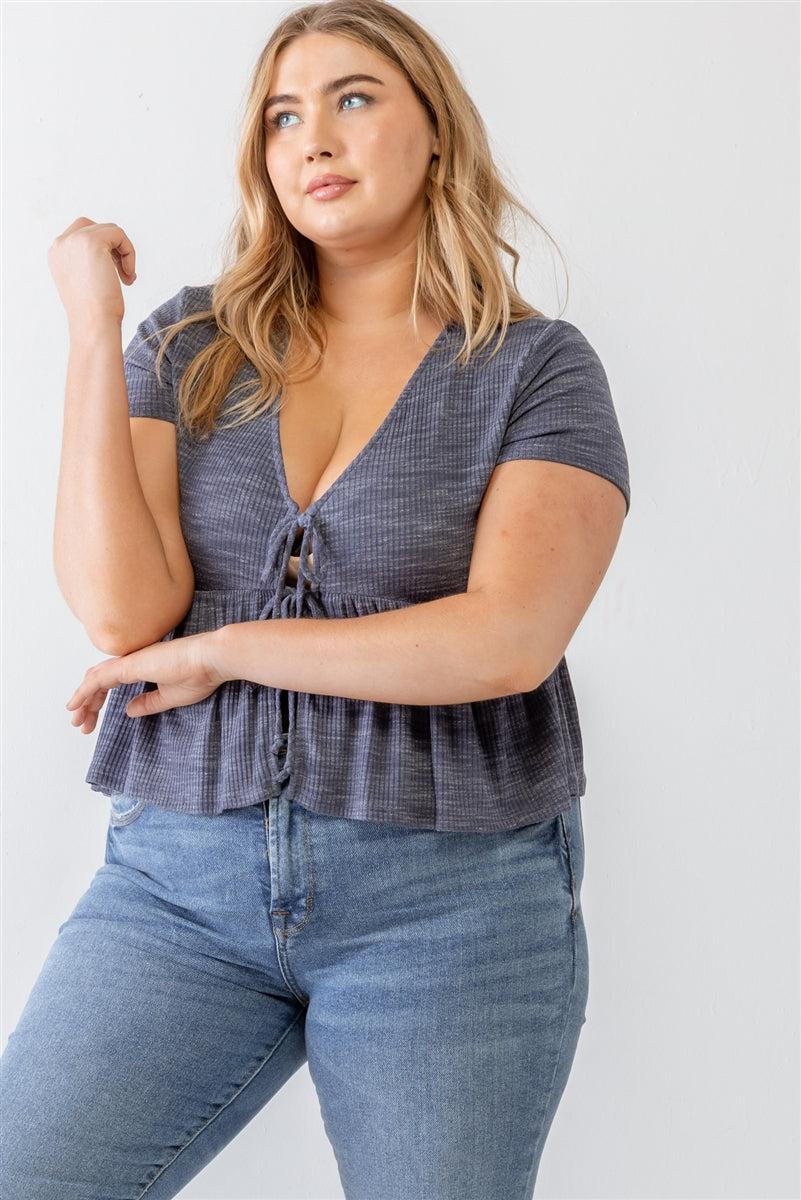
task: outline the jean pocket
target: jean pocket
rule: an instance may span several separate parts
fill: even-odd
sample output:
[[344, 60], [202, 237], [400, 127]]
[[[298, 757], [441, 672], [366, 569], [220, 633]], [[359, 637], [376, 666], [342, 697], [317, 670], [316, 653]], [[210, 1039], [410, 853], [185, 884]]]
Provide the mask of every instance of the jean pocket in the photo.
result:
[[558, 820], [561, 836], [561, 844], [568, 873], [571, 898], [571, 918], [575, 921], [579, 915], [580, 907], [580, 900], [576, 869], [576, 853], [572, 843], [571, 835], [570, 814], [558, 813]]
[[143, 811], [147, 803], [146, 799], [137, 799], [122, 793], [113, 793], [109, 799], [109, 824], [116, 828], [131, 824]]

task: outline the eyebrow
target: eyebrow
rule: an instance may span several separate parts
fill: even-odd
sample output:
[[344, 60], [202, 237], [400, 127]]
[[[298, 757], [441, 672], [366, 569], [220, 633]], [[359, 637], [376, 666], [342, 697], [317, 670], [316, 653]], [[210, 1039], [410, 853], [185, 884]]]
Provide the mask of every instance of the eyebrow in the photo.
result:
[[[320, 95], [327, 95], [338, 90], [342, 87], [355, 82], [368, 82], [384, 86], [383, 81], [373, 76], [366, 74], [349, 74], [330, 81], [322, 86], [319, 90]], [[302, 103], [301, 97], [288, 93], [274, 95], [268, 98], [264, 106], [265, 110], [276, 103]]]

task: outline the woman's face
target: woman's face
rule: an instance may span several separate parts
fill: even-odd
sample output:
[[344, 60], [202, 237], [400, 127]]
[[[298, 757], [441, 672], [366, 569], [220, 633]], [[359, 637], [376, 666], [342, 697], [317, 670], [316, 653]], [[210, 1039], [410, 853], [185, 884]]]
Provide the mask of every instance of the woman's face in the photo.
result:
[[[300, 36], [278, 54], [265, 110], [267, 171], [287, 219], [303, 235], [322, 248], [353, 249], [393, 239], [400, 231], [405, 239], [413, 235], [423, 211], [426, 178], [432, 154], [439, 153], [439, 143], [424, 110], [403, 73], [368, 48], [343, 38], [314, 32]], [[306, 190], [313, 178], [326, 174], [342, 175], [356, 182], [330, 199], [317, 198]], [[326, 85], [350, 75], [370, 75], [371, 79], [353, 79], [325, 92]], [[286, 94], [296, 98], [271, 103], [269, 98]]]

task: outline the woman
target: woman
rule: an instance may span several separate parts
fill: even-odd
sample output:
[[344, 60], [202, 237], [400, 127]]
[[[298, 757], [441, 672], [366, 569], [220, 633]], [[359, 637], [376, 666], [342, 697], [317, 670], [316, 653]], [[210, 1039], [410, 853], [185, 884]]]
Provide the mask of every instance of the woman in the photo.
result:
[[268, 41], [253, 75], [237, 167], [242, 196], [229, 265], [214, 285], [186, 286], [144, 319], [122, 356], [120, 283], [135, 279], [135, 248], [121, 228], [79, 219], [52, 244], [49, 263], [69, 318], [71, 343], [55, 546], [57, 576], [68, 603], [108, 658], [90, 669], [66, 707], [86, 734], [109, 696], [87, 782], [110, 798], [106, 860], [61, 928], [2, 1058], [5, 1103], [2, 1195], [11, 1198], [175, 1196], [307, 1061], [348, 1200], [521, 1200], [532, 1195], [541, 1153], [572, 1064], [586, 1008], [589, 958], [580, 900], [584, 855], [580, 800], [586, 786], [578, 717], [563, 653], [608, 568], [630, 500], [626, 455], [602, 364], [575, 325], [540, 314], [519, 296], [499, 262], [501, 219], [516, 202], [499, 180], [480, 118], [441, 49], [408, 15], [376, 0], [336, 0], [290, 12]]

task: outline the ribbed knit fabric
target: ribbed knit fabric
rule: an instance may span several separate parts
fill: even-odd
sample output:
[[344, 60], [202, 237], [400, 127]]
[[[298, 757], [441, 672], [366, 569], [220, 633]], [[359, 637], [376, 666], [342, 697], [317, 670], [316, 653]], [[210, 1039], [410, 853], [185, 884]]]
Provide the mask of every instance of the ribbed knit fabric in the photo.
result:
[[[178, 429], [181, 526], [195, 572], [196, 592], [186, 617], [163, 640], [255, 619], [359, 617], [466, 591], [475, 527], [484, 492], [497, 462], [537, 457], [582, 467], [616, 483], [630, 505], [628, 461], [605, 371], [594, 349], [575, 325], [560, 319], [532, 317], [510, 326], [502, 348], [489, 360], [494, 343], [464, 368], [453, 362], [463, 331], [457, 324], [443, 329], [375, 434], [322, 496], [302, 512], [289, 495], [274, 410], [203, 441], [190, 440], [180, 425], [173, 391], [190, 359], [214, 334], [211, 320], [188, 327], [171, 342], [162, 361], [162, 386], [153, 373], [159, 330], [186, 313], [210, 307], [211, 286], [184, 287], [141, 322], [124, 355], [130, 414], [174, 421]], [[96, 791], [136, 796], [178, 811], [210, 814], [259, 802], [279, 792], [318, 813], [448, 831], [496, 831], [514, 828], [563, 812], [586, 787], [579, 717], [565, 657], [547, 680], [534, 691], [469, 703], [427, 706], [383, 703], [277, 689], [241, 680], [224, 682], [205, 701], [145, 717], [128, 718], [124, 708], [147, 684], [124, 685], [110, 691], [86, 780]], [[231, 386], [258, 378], [248, 362]], [[296, 581], [287, 575], [289, 554], [299, 555]], [[242, 391], [227, 396], [219, 424]]]

